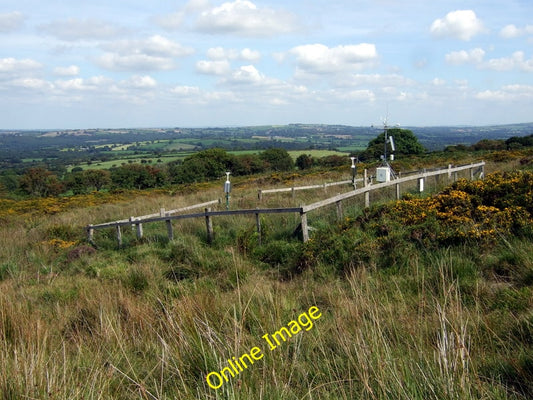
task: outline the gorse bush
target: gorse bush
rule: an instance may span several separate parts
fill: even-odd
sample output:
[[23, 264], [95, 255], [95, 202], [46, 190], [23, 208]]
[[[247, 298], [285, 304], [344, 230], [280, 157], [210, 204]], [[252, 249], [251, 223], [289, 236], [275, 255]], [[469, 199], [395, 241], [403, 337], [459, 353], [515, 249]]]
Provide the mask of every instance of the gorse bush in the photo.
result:
[[340, 271], [371, 263], [379, 267], [401, 266], [406, 264], [417, 251], [425, 252], [438, 249], [442, 246], [470, 244], [483, 247], [493, 245], [505, 237], [533, 237], [533, 174], [528, 172], [514, 172], [505, 174], [491, 174], [484, 180], [475, 181], [460, 180], [436, 195], [424, 198], [415, 198], [409, 195], [397, 202], [376, 206], [354, 219], [346, 219], [333, 230], [321, 230], [306, 246], [299, 265], [312, 266], [321, 263], [328, 263]]
[[514, 172], [506, 174], [499, 173], [490, 175], [484, 180], [472, 181], [460, 180], [439, 194], [425, 199], [413, 199], [400, 201], [386, 211], [391, 217], [399, 220], [402, 224], [411, 227], [414, 231], [417, 227], [424, 228], [428, 220], [438, 235], [427, 233], [430, 237], [441, 243], [456, 243], [471, 239], [480, 240], [490, 242], [502, 235], [530, 235], [533, 221], [533, 173]]

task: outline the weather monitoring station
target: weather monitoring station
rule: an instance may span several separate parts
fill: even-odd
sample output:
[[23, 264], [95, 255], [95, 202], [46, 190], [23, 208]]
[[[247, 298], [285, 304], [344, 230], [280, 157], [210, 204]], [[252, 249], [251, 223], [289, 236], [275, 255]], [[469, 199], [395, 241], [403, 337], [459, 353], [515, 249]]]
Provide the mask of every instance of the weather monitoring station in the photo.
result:
[[[391, 180], [397, 178], [396, 174], [393, 169], [389, 163], [389, 157], [390, 161], [394, 161], [394, 157], [395, 147], [393, 136], [388, 136], [388, 130], [389, 128], [385, 120], [384, 127], [384, 153], [381, 155], [382, 165], [376, 169], [376, 182], [387, 182]], [[388, 146], [390, 146], [390, 152], [388, 157]]]

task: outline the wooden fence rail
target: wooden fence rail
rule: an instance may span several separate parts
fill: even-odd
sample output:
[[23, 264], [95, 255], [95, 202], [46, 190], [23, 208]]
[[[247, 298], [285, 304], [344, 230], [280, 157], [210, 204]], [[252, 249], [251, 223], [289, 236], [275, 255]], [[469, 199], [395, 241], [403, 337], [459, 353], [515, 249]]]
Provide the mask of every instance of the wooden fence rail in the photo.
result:
[[[258, 189], [258, 200], [262, 200], [263, 195], [266, 194], [288, 192], [292, 192], [293, 198], [296, 191], [305, 190], [319, 189], [323, 189], [326, 191], [327, 188], [333, 186], [349, 184], [353, 184], [353, 180], [346, 180], [342, 181], [321, 184], [319, 185], [315, 185], [292, 187], [287, 188], [267, 189]], [[364, 178], [360, 178], [355, 180], [355, 182], [363, 182]]]
[[[299, 207], [279, 208], [263, 208], [217, 211], [213, 211], [209, 208], [205, 208], [203, 212], [188, 214], [171, 215], [180, 212], [208, 206], [220, 202], [216, 200], [187, 207], [176, 210], [166, 211], [162, 208], [159, 214], [152, 214], [140, 217], [130, 217], [130, 219], [95, 225], [88, 225], [86, 229], [89, 242], [94, 243], [94, 230], [115, 227], [119, 246], [123, 245], [121, 227], [129, 225], [136, 228], [138, 238], [143, 237], [142, 224], [166, 221], [169, 240], [173, 240], [173, 232], [172, 221], [177, 220], [195, 218], [205, 218], [208, 243], [212, 242], [214, 237], [212, 219], [215, 216], [246, 215], [255, 215], [259, 243], [261, 243], [261, 224], [259, 216], [263, 214], [299, 213], [301, 218], [302, 241], [309, 241], [309, 227], [307, 219], [307, 213], [336, 203], [338, 217], [342, 218], [342, 201], [364, 194], [365, 198], [365, 207], [370, 207], [370, 192], [388, 187], [395, 186], [396, 190], [396, 198], [400, 199], [400, 184], [418, 179], [418, 186], [420, 191], [424, 191], [424, 185], [426, 178], [435, 176], [437, 180], [440, 175], [447, 174], [449, 178], [457, 179], [457, 172], [469, 170], [471, 179], [475, 179], [475, 175], [479, 173], [481, 179], [484, 175], [484, 162], [454, 167], [450, 166], [437, 170], [426, 171], [392, 180], [387, 182], [372, 184], [366, 179], [366, 169], [365, 171], [364, 186], [346, 193], [307, 205], [303, 205]], [[282, 191], [294, 190], [289, 188]], [[351, 183], [350, 180], [343, 183]], [[323, 184], [316, 187], [323, 187]]]

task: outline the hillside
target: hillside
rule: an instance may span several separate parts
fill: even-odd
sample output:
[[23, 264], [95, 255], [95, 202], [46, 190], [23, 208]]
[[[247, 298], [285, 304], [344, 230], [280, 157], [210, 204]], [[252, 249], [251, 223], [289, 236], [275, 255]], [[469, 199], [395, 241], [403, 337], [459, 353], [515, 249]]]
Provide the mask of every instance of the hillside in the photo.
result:
[[[392, 201], [391, 192], [374, 197], [368, 210], [357, 200], [344, 204], [344, 220], [336, 221], [334, 207], [311, 215], [312, 239], [303, 244], [294, 233], [300, 221], [297, 215], [266, 215], [262, 220], [262, 245], [258, 244], [253, 217], [237, 216], [214, 220], [215, 241], [208, 245], [203, 219], [174, 223], [175, 239], [169, 243], [164, 225], [146, 225], [142, 240], [129, 229], [124, 229], [122, 248], [117, 248], [114, 230], [97, 231], [95, 249], [86, 242], [84, 226], [203, 202], [222, 197], [220, 181], [179, 186], [175, 190], [127, 191], [27, 200], [0, 200], [0, 391], [3, 399], [177, 399], [525, 399], [533, 397], [533, 230], [533, 167], [531, 151], [485, 152], [487, 175], [483, 181], [441, 179], [427, 185], [434, 195], [420, 194], [408, 186], [401, 201]], [[349, 178], [345, 169], [316, 169], [305, 173], [275, 173], [235, 179], [230, 203], [233, 208], [258, 208], [257, 188], [316, 184]], [[307, 204], [335, 194], [336, 189], [270, 195], [259, 205], [267, 207]], [[470, 163], [476, 156], [462, 156], [461, 160], [426, 158], [404, 160], [397, 164], [404, 171], [437, 165]]]
[[[88, 129], [57, 131], [0, 131], [0, 168], [18, 171], [37, 165], [43, 165], [52, 170], [63, 173], [76, 167], [87, 169], [108, 169], [125, 163], [140, 162], [155, 165], [180, 160], [198, 151], [216, 147], [238, 154], [252, 153], [272, 147], [279, 147], [292, 151], [335, 150], [347, 154], [364, 150], [370, 140], [376, 137], [382, 130], [381, 126], [358, 127], [338, 125], [291, 124], [280, 126], [230, 127], [218, 128], [164, 128], [142, 129]], [[533, 123], [526, 124], [474, 127], [406, 127], [414, 132], [423, 146], [430, 151], [443, 150], [446, 146], [459, 144], [470, 145], [482, 139], [502, 139], [533, 134]]]

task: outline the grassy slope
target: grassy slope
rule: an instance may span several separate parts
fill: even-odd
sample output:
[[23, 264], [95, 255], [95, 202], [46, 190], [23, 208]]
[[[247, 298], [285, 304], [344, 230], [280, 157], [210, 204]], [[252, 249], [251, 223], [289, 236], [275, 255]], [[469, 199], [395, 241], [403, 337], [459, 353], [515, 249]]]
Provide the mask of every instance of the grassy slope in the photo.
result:
[[[176, 223], [176, 241], [167, 243], [164, 226], [145, 226], [146, 238], [139, 242], [125, 229], [125, 248], [116, 251], [113, 232], [97, 231], [98, 252], [82, 253], [83, 225], [149, 213], [162, 207], [169, 209], [220, 197], [218, 184], [190, 194], [174, 195], [157, 194], [82, 208], [64, 209], [47, 216], [36, 212], [4, 217], [0, 230], [0, 388], [3, 399], [36, 398], [83, 399], [192, 399], [201, 398], [224, 399], [427, 399], [528, 398], [533, 364], [531, 311], [533, 300], [530, 283], [524, 279], [494, 279], [483, 272], [501, 265], [530, 272], [533, 244], [525, 238], [506, 238], [489, 247], [456, 246], [413, 252], [383, 269], [374, 258], [343, 274], [332, 268], [343, 255], [325, 251], [314, 266], [288, 280], [287, 266], [307, 256], [306, 251], [316, 251], [316, 242], [304, 247], [289, 236], [299, 222], [296, 216], [269, 216], [262, 221], [266, 244], [259, 248], [254, 241], [254, 221], [244, 217], [215, 220], [216, 241], [211, 247], [206, 244], [203, 221]], [[323, 312], [310, 331], [300, 333], [270, 353], [260, 336], [277, 330], [313, 305]], [[254, 345], [262, 348], [266, 356], [216, 391], [206, 385], [205, 374], [225, 368], [228, 358], [248, 352]], [[335, 241], [353, 237], [342, 233], [346, 226], [333, 223], [333, 209], [312, 216], [310, 223]], [[236, 180], [232, 200], [233, 207], [254, 207], [256, 189], [266, 182]], [[299, 192], [296, 199], [283, 195], [269, 197], [263, 205], [308, 203], [327, 194]], [[301, 184], [346, 177], [309, 175]], [[348, 216], [362, 215], [357, 202], [344, 206]]]

